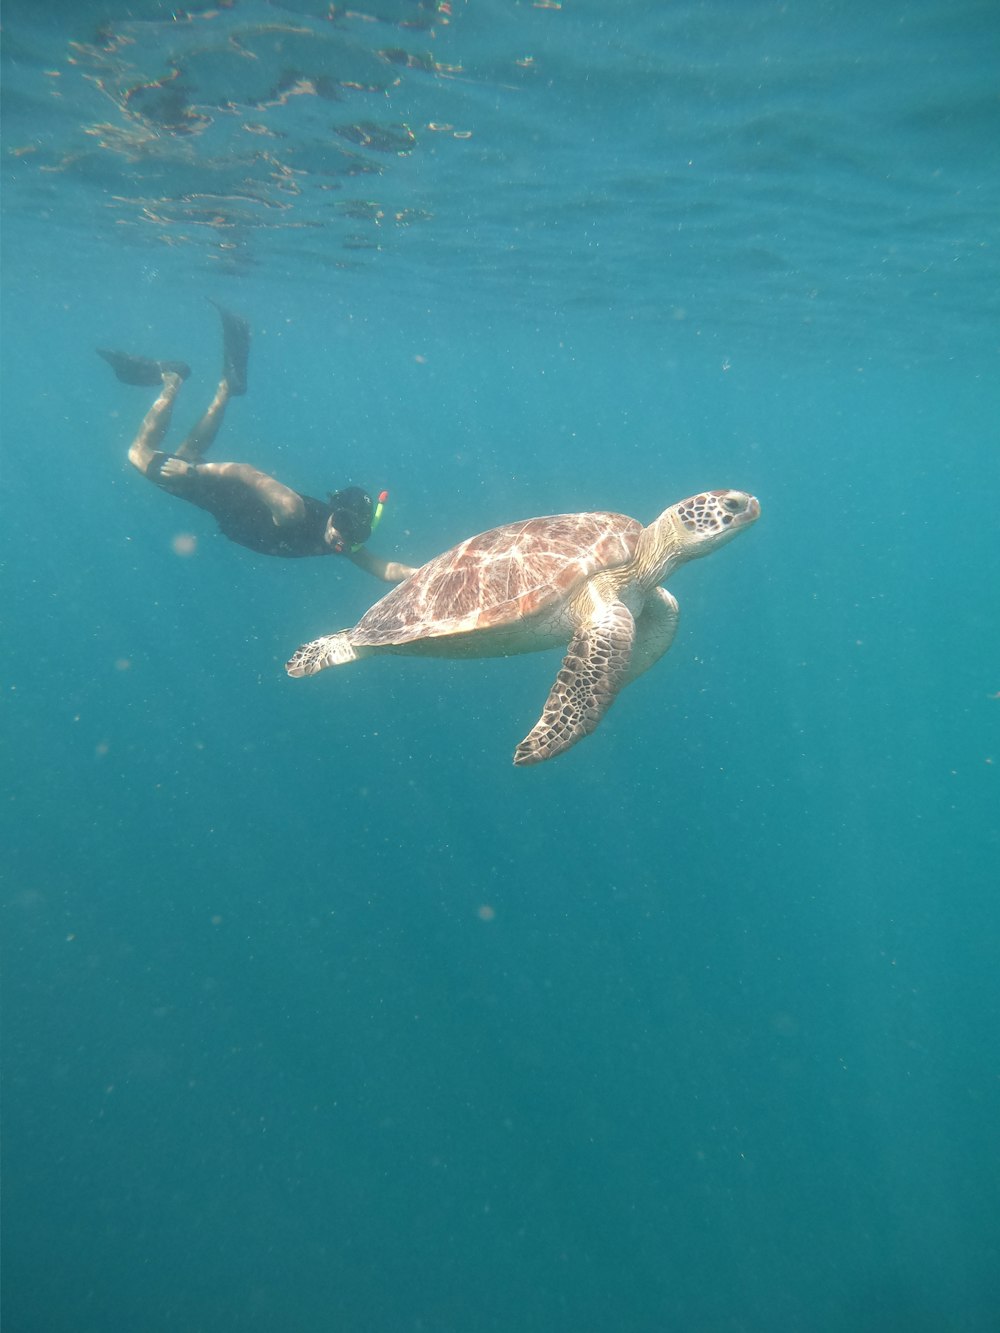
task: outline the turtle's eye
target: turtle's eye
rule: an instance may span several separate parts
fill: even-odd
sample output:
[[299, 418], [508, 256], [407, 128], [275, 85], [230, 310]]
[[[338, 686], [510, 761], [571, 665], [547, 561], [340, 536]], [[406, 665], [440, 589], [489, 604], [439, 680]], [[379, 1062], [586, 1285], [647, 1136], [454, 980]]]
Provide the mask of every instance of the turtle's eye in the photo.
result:
[[741, 512], [744, 506], [742, 500], [730, 497], [723, 502], [724, 506], [730, 513], [735, 514]]

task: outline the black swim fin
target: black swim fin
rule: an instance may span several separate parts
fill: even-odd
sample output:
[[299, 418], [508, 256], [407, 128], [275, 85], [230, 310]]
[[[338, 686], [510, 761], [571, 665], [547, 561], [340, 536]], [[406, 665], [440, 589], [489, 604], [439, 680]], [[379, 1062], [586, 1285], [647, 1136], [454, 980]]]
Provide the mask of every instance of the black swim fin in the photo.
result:
[[247, 369], [250, 341], [250, 328], [247, 320], [230, 312], [218, 303], [209, 298], [219, 313], [223, 330], [223, 377], [227, 382], [231, 396], [244, 396], [247, 391]]
[[160, 385], [164, 374], [171, 373], [178, 374], [183, 381], [191, 375], [190, 367], [185, 363], [177, 361], [159, 361], [138, 357], [108, 349], [98, 348], [97, 353], [111, 365], [117, 378], [122, 382], [134, 386], [151, 387]]

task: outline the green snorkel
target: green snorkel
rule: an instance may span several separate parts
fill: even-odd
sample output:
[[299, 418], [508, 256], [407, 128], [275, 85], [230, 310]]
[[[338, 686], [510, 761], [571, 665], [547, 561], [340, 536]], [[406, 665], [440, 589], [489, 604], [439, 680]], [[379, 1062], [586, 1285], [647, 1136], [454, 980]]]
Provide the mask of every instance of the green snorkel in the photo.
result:
[[[381, 519], [386, 501], [388, 500], [388, 490], [382, 490], [379, 494], [371, 518], [370, 525], [369, 538], [375, 531]], [[358, 551], [366, 543], [360, 542], [350, 546], [351, 553]]]

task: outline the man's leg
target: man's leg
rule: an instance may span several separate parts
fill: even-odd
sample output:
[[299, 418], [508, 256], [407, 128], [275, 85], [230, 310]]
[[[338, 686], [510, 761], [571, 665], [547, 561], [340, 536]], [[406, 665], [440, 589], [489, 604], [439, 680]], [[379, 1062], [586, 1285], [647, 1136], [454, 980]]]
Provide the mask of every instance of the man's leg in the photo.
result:
[[182, 382], [181, 376], [173, 371], [162, 374], [162, 388], [156, 400], [147, 413], [129, 450], [128, 457], [130, 463], [145, 476], [154, 481], [158, 479], [159, 469], [164, 457], [160, 448], [170, 424], [174, 402]]
[[195, 463], [199, 462], [215, 440], [223, 422], [226, 406], [231, 395], [227, 379], [222, 379], [211, 403], [202, 417], [191, 430], [177, 451], [177, 456], [187, 461]]
[[189, 462], [199, 462], [214, 442], [223, 422], [226, 407], [231, 397], [245, 395], [247, 385], [247, 366], [250, 338], [249, 326], [246, 320], [235, 315], [213, 302], [220, 314], [223, 336], [223, 373], [216, 394], [204, 415], [192, 429], [177, 451], [177, 456]]

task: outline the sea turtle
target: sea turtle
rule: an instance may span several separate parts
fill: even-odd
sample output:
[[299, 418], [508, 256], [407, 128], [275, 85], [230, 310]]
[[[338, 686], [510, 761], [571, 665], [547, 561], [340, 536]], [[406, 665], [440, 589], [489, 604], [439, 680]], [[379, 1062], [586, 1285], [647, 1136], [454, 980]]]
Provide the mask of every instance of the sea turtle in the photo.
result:
[[647, 528], [626, 515], [610, 512], [578, 513], [535, 518], [509, 524], [470, 538], [428, 562], [371, 607], [354, 628], [317, 639], [300, 647], [285, 666], [289, 676], [300, 677], [377, 653], [454, 657], [499, 657], [570, 645], [537, 724], [515, 750], [515, 765], [537, 764], [562, 752], [594, 730], [620, 690], [655, 663], [671, 646], [678, 622], [678, 602], [658, 584], [681, 563], [707, 555], [756, 521], [761, 511], [757, 498], [738, 490], [712, 490], [695, 495], [668, 508]]

